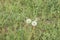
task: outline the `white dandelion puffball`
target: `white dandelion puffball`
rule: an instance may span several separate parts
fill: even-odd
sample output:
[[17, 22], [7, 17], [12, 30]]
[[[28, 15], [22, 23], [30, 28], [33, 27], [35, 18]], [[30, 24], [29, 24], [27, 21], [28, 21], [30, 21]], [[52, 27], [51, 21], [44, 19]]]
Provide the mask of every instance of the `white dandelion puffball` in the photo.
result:
[[31, 23], [31, 19], [26, 19], [26, 23]]
[[37, 26], [37, 22], [36, 21], [32, 21], [32, 26]]

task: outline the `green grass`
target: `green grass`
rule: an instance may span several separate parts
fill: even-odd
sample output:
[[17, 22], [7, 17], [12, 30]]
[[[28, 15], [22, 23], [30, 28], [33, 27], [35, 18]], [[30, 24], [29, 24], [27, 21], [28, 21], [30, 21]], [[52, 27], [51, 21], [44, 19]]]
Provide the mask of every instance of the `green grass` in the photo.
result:
[[[0, 40], [60, 40], [60, 0], [0, 0]], [[35, 30], [32, 29], [32, 25], [26, 25], [25, 21], [26, 17], [31, 18], [33, 20], [38, 17], [40, 20], [38, 20], [38, 24], [35, 28]]]

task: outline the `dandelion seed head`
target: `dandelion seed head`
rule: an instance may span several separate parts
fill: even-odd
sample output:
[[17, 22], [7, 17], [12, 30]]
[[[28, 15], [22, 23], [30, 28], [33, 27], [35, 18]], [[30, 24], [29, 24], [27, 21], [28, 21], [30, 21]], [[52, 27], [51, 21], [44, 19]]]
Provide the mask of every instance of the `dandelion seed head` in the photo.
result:
[[31, 19], [26, 19], [26, 23], [31, 23]]
[[37, 26], [37, 22], [36, 21], [32, 21], [32, 26]]

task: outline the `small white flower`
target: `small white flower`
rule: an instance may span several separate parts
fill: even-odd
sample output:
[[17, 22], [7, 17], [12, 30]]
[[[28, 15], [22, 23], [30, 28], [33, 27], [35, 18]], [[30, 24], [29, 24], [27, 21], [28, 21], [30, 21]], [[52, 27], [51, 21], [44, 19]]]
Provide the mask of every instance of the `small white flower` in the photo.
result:
[[32, 26], [37, 26], [37, 22], [36, 21], [32, 21]]
[[31, 23], [31, 19], [26, 19], [26, 23]]

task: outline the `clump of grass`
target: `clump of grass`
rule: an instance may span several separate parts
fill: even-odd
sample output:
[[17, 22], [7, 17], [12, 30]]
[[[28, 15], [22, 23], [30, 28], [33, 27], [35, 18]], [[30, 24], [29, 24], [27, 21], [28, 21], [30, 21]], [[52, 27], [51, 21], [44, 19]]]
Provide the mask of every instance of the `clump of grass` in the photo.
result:
[[[60, 0], [0, 0], [0, 40], [60, 40]], [[26, 17], [33, 19], [37, 17], [41, 20], [38, 20], [37, 24], [38, 22], [37, 27], [36, 25], [34, 32], [31, 25], [24, 26], [26, 25], [25, 22], [24, 23]], [[33, 30], [33, 34], [32, 32]]]

